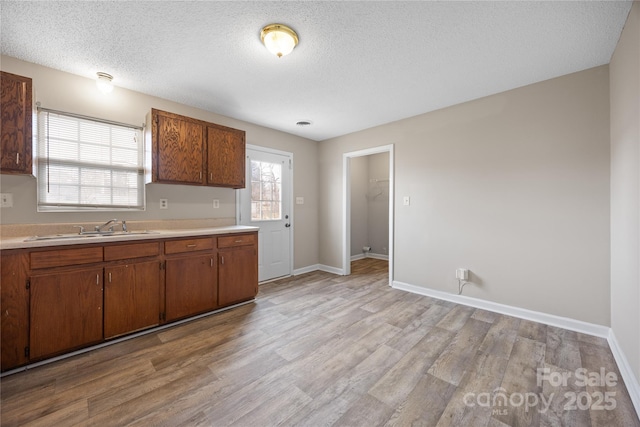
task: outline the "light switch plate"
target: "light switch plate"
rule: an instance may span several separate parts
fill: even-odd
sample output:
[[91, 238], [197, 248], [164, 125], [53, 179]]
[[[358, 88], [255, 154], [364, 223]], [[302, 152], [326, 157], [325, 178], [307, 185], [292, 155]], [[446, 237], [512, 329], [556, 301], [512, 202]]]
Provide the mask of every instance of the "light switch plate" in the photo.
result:
[[13, 207], [13, 194], [11, 193], [0, 193], [0, 207], [5, 208], [9, 208]]
[[304, 203], [304, 197], [296, 197], [296, 205], [303, 205]]
[[403, 199], [403, 205], [405, 206], [409, 206], [410, 204], [410, 196], [404, 196]]

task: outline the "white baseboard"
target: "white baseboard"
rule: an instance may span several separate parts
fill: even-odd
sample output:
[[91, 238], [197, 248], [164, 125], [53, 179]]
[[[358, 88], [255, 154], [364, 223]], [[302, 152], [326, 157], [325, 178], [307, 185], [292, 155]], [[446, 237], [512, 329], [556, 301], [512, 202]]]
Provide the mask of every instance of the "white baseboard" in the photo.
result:
[[293, 271], [293, 275], [295, 276], [315, 271], [322, 271], [334, 274], [340, 275], [344, 275], [343, 269], [342, 269], [321, 264], [315, 264], [309, 266], [300, 268]]
[[637, 413], [640, 415], [640, 385], [627, 359], [619, 345], [615, 336], [613, 329], [610, 328], [607, 339], [615, 360], [617, 364]]
[[295, 276], [316, 271], [320, 269], [319, 264], [315, 264], [313, 265], [312, 265], [296, 269], [293, 270], [293, 275]]
[[322, 271], [338, 275], [344, 275], [344, 270], [340, 268], [325, 265], [319, 264], [319, 268], [318, 269]]
[[353, 255], [350, 257], [351, 261], [355, 261], [367, 258], [370, 258], [383, 260], [387, 260], [389, 259], [388, 255], [384, 254], [370, 253], [363, 254], [365, 253], [361, 254]]
[[453, 294], [445, 292], [412, 285], [397, 281], [393, 281], [394, 288], [422, 295], [491, 311], [553, 326], [608, 339], [610, 328], [608, 327], [573, 319], [498, 303], [466, 296]]

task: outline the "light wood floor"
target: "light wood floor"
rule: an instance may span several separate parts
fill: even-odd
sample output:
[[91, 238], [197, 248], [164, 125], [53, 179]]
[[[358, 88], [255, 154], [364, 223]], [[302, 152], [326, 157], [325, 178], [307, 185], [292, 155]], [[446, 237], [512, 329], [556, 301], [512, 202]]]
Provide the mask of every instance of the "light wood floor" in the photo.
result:
[[[90, 426], [126, 425], [284, 426], [529, 426], [640, 426], [606, 340], [392, 289], [388, 285], [386, 262], [367, 259], [355, 263], [350, 278], [316, 272], [263, 285], [255, 303], [1, 379], [1, 425]], [[580, 367], [590, 372], [613, 372], [618, 378], [617, 386], [578, 385], [574, 374]], [[572, 374], [566, 386], [553, 387], [548, 380], [538, 384], [536, 370], [547, 367], [558, 378], [563, 372]], [[566, 396], [579, 396], [575, 411], [564, 407], [572, 403]], [[552, 402], [546, 412], [542, 402], [534, 406], [534, 397]], [[506, 405], [499, 399], [492, 405], [490, 396], [505, 394]], [[520, 397], [532, 403], [528, 412]], [[602, 400], [605, 392], [616, 393]], [[613, 410], [597, 409], [613, 405]]]

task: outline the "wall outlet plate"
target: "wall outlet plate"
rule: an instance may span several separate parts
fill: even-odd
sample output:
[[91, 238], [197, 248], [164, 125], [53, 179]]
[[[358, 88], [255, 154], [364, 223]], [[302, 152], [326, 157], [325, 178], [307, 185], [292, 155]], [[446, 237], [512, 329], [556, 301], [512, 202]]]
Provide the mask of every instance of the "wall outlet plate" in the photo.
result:
[[461, 280], [468, 280], [468, 269], [460, 268], [459, 267], [456, 271], [456, 279]]
[[214, 209], [218, 209], [220, 207], [219, 203], [219, 199], [213, 199], [213, 207]]
[[0, 193], [0, 207], [5, 208], [9, 208], [13, 207], [13, 194], [11, 193]]
[[168, 199], [160, 199], [159, 204], [160, 202], [159, 208], [162, 209], [168, 209]]

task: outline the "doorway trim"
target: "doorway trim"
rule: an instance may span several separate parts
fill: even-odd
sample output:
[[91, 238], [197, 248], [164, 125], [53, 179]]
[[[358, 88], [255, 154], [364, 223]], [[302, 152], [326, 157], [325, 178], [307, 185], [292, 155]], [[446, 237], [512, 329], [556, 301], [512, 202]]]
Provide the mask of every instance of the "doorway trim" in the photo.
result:
[[350, 275], [351, 273], [351, 209], [351, 166], [350, 162], [352, 158], [365, 156], [387, 152], [389, 153], [389, 286], [392, 286], [394, 277], [394, 186], [394, 144], [381, 146], [345, 153], [343, 155], [343, 241], [342, 245], [343, 257], [343, 275]]
[[[288, 275], [282, 277], [287, 277], [292, 275], [294, 270], [294, 254], [295, 250], [294, 245], [295, 221], [294, 188], [293, 175], [294, 177], [294, 153], [271, 148], [249, 144], [246, 144], [246, 149], [245, 153], [250, 150], [279, 155], [281, 155], [289, 158], [289, 167], [284, 169], [283, 173], [288, 173], [289, 177], [289, 197], [290, 214], [289, 212], [291, 228], [290, 226], [289, 246], [290, 248], [289, 263], [289, 270]], [[240, 194], [241, 188], [235, 191], [236, 201], [236, 224], [240, 224], [241, 206]]]

